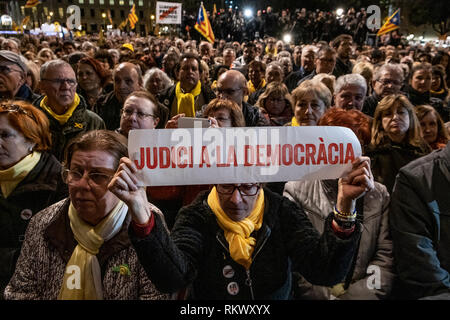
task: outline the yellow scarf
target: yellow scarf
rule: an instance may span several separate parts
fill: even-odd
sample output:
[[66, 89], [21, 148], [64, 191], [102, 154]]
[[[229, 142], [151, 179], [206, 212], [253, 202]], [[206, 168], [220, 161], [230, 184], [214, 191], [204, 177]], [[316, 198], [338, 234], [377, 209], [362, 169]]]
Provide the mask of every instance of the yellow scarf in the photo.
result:
[[300, 125], [297, 121], [296, 117], [294, 117], [296, 116], [292, 117], [291, 124], [291, 126], [300, 126]]
[[230, 254], [233, 260], [242, 265], [248, 270], [252, 262], [252, 256], [256, 242], [256, 238], [250, 237], [251, 233], [260, 229], [263, 221], [264, 205], [264, 193], [262, 188], [252, 211], [248, 217], [238, 222], [231, 220], [223, 210], [220, 205], [216, 189], [214, 186], [209, 195], [207, 201], [209, 206], [216, 216], [219, 225], [224, 231], [225, 237], [229, 244], [229, 248]]
[[72, 115], [74, 111], [79, 104], [80, 102], [80, 98], [77, 93], [76, 93], [72, 104], [67, 110], [64, 114], [60, 115], [56, 114], [47, 104], [48, 99], [46, 95], [42, 100], [40, 104], [40, 107], [44, 109], [55, 119], [61, 124], [59, 125], [64, 125], [69, 119]]
[[95, 226], [90, 225], [81, 219], [72, 203], [70, 203], [68, 214], [70, 221], [70, 226], [78, 243], [67, 265], [62, 284], [58, 297], [59, 300], [103, 300], [103, 294], [100, 265], [96, 256], [104, 242], [115, 236], [120, 230], [127, 214], [128, 208], [122, 201], [120, 201], [105, 218]]
[[177, 83], [175, 91], [177, 100], [177, 114], [184, 113], [186, 117], [195, 117], [195, 103], [194, 98], [201, 93], [201, 83], [199, 80], [195, 87], [191, 92], [185, 93], [182, 92], [180, 82]]
[[257, 90], [264, 87], [266, 84], [265, 78], [264, 80], [263, 78], [260, 84], [261, 85], [256, 88], [255, 89], [254, 85], [250, 79], [247, 83], [247, 84], [249, 92], [249, 95], [256, 91]]
[[0, 170], [0, 183], [2, 194], [6, 199], [16, 187], [28, 174], [37, 164], [39, 161], [41, 156], [41, 152], [33, 152], [25, 157], [13, 166], [5, 170]]
[[266, 54], [273, 54], [275, 57], [277, 54], [277, 49], [275, 46], [272, 51], [269, 50], [269, 46], [266, 46], [265, 49]]

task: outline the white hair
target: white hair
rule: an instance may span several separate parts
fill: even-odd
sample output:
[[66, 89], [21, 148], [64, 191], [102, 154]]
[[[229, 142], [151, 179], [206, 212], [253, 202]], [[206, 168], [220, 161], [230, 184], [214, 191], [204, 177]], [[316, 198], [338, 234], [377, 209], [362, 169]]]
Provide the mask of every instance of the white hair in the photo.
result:
[[168, 76], [165, 72], [158, 68], [154, 67], [150, 69], [145, 73], [143, 81], [144, 83], [144, 88], [146, 88], [147, 89], [149, 81], [154, 76], [152, 75], [158, 74], [161, 78], [164, 85], [163, 90], [167, 89], [169, 87], [173, 84], [173, 82]]
[[43, 64], [40, 69], [40, 79], [45, 79], [47, 70], [51, 68], [58, 68], [67, 67], [73, 70], [71, 66], [68, 62], [65, 61], [60, 59], [55, 59], [57, 60], [51, 60]]
[[365, 79], [362, 75], [358, 74], [348, 74], [341, 76], [337, 79], [335, 87], [335, 92], [333, 93], [337, 94], [343, 89], [347, 86], [352, 85], [357, 86], [363, 88], [364, 92], [364, 96], [366, 94], [367, 90], [367, 84]]

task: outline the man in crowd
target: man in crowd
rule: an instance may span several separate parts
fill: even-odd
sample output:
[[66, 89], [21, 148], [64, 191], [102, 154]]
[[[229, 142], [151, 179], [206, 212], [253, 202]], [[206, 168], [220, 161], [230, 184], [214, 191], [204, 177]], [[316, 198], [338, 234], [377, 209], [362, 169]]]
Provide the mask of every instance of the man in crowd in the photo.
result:
[[402, 68], [397, 64], [384, 64], [376, 70], [372, 83], [373, 93], [365, 99], [362, 110], [362, 112], [372, 117], [373, 117], [376, 107], [381, 99], [388, 95], [395, 94], [399, 93], [404, 81]]
[[200, 75], [202, 71], [200, 60], [197, 55], [190, 53], [186, 53], [181, 56], [178, 71], [178, 76], [179, 82], [170, 87], [165, 91], [161, 93], [159, 99], [170, 111], [170, 118], [178, 114], [184, 113], [186, 117], [195, 117], [196, 112], [201, 110], [202, 106], [209, 103], [209, 102], [216, 97], [208, 86], [202, 86], [200, 80]]
[[336, 63], [333, 73], [336, 79], [342, 75], [352, 73], [353, 65], [350, 60], [350, 57], [352, 53], [352, 49], [353, 41], [352, 36], [346, 34], [342, 34], [335, 38], [332, 43], [332, 47], [336, 50], [337, 54]]
[[322, 73], [331, 74], [335, 68], [336, 60], [336, 51], [332, 48], [327, 46], [323, 46], [318, 52], [315, 61], [315, 68], [309, 75], [302, 78], [297, 84], [298, 87], [301, 83], [306, 80], [310, 80], [316, 75]]
[[[294, 50], [294, 55], [293, 53], [294, 61], [294, 72], [287, 76], [285, 80], [285, 83], [291, 93], [296, 88], [299, 81], [314, 71], [314, 67], [315, 67], [314, 63], [316, 55], [317, 47], [310, 45], [308, 45], [303, 48], [303, 51], [298, 45]], [[299, 62], [299, 69], [295, 72], [295, 65]]]
[[334, 102], [336, 107], [348, 110], [353, 109], [362, 110], [364, 99], [366, 95], [367, 89], [367, 84], [363, 76], [356, 74], [347, 74], [342, 76], [337, 79], [335, 88], [334, 97]]
[[116, 66], [113, 73], [114, 90], [111, 92], [100, 97], [99, 98], [93, 110], [103, 119], [108, 130], [116, 130], [120, 124], [120, 111], [128, 95], [135, 91], [142, 89], [143, 82], [141, 70], [139, 66], [128, 62], [124, 62]]
[[78, 95], [76, 92], [77, 83], [75, 73], [69, 64], [62, 60], [52, 60], [42, 65], [40, 73], [41, 79], [40, 86], [43, 96], [34, 102], [34, 105], [41, 108], [47, 116], [50, 122], [50, 128], [52, 139], [52, 147], [51, 152], [58, 160], [62, 161], [65, 148], [71, 140], [80, 134], [92, 130], [101, 129], [105, 129], [105, 125], [102, 119], [95, 113], [87, 109], [87, 104], [83, 97]]
[[257, 90], [249, 96], [248, 102], [253, 105], [256, 104], [257, 101], [259, 97], [265, 90], [268, 84], [272, 82], [283, 82], [284, 78], [284, 73], [282, 65], [277, 61], [273, 61], [267, 65], [265, 73], [265, 79], [266, 83], [265, 86]]
[[5, 99], [15, 99], [27, 101], [31, 103], [40, 96], [34, 94], [26, 82], [27, 73], [28, 69], [22, 58], [17, 54], [11, 51], [4, 50], [0, 50], [0, 100]]
[[13, 52], [17, 54], [20, 54], [19, 45], [17, 42], [12, 39], [6, 39], [2, 42], [1, 49], [4, 50], [5, 50]]
[[244, 101], [244, 97], [248, 94], [248, 91], [246, 79], [241, 72], [234, 70], [229, 70], [221, 75], [218, 80], [217, 87], [217, 93], [218, 97], [231, 100], [237, 103], [241, 108], [243, 112], [245, 121], [247, 126], [263, 126], [268, 125], [264, 117], [257, 108]]

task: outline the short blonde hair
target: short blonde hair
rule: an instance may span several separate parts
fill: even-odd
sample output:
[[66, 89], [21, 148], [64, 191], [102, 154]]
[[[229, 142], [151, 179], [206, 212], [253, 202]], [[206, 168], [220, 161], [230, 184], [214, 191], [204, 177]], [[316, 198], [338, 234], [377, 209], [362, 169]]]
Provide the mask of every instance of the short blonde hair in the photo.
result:
[[331, 105], [332, 95], [328, 87], [323, 84], [322, 82], [310, 80], [306, 80], [300, 84], [296, 89], [292, 91], [293, 103], [294, 101], [293, 107], [295, 110], [295, 106], [299, 100], [303, 98], [307, 93], [313, 92], [317, 98], [324, 102], [327, 110]]

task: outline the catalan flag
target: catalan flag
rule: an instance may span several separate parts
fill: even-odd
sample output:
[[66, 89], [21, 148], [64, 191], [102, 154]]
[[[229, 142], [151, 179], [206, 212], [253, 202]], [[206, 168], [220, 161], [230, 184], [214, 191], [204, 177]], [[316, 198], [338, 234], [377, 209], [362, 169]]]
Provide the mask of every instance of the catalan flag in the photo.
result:
[[400, 22], [400, 9], [397, 9], [392, 16], [388, 18], [385, 24], [381, 27], [377, 33], [377, 36], [380, 36], [387, 33], [399, 28]]
[[209, 42], [214, 43], [215, 39], [212, 29], [211, 25], [207, 16], [207, 14], [202, 2], [200, 6], [197, 21], [194, 27], [197, 31], [203, 35]]
[[132, 7], [128, 16], [128, 20], [130, 23], [131, 30], [135, 28], [135, 25], [138, 21], [139, 20], [138, 17], [135, 12], [135, 4], [133, 4], [133, 7]]
[[39, 0], [28, 0], [25, 5], [25, 8], [31, 8], [36, 6], [42, 2]]

